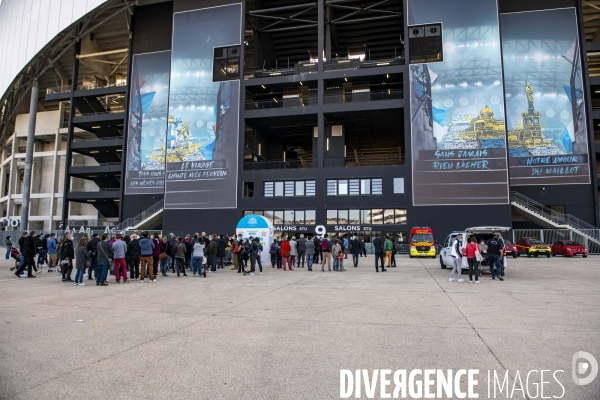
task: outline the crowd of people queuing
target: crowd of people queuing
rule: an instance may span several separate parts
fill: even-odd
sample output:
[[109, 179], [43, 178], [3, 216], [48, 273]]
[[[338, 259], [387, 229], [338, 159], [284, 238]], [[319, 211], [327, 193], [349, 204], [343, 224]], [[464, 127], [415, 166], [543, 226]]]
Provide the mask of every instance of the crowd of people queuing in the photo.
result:
[[[84, 235], [75, 245], [69, 232], [57, 240], [56, 234], [36, 235], [35, 231], [23, 233], [18, 242], [18, 252], [9, 235], [6, 240], [6, 258], [13, 256], [17, 261], [15, 275], [20, 278], [27, 272], [27, 278], [34, 278], [47, 266], [49, 272], [61, 273], [63, 282], [72, 282], [76, 285], [85, 286], [84, 277], [100, 286], [108, 285], [109, 275], [113, 275], [116, 283], [128, 283], [133, 280], [141, 282], [156, 282], [158, 276], [167, 277], [169, 271], [178, 276], [206, 277], [207, 273], [214, 273], [228, 265], [242, 275], [263, 274], [262, 252], [266, 251], [258, 238], [244, 238], [240, 235], [208, 235], [204, 232], [178, 237], [173, 234], [166, 236], [144, 232], [135, 232], [129, 236], [100, 234]], [[268, 248], [272, 268], [291, 272], [298, 268], [306, 268], [309, 272], [320, 265], [322, 271], [346, 272], [344, 261], [351, 255], [354, 268], [358, 267], [359, 258], [368, 256], [364, 238], [356, 236], [346, 236], [338, 238], [307, 236], [300, 234], [298, 238], [282, 236], [275, 238]], [[461, 274], [463, 257], [467, 257], [470, 282], [479, 283], [479, 266], [484, 257], [488, 260], [492, 279], [504, 280], [503, 243], [501, 236], [497, 234], [491, 239], [478, 244], [476, 237], [470, 238], [470, 244], [463, 244], [462, 234], [458, 236], [451, 247], [455, 265], [448, 280], [453, 281], [456, 273], [459, 282], [463, 282]], [[396, 266], [396, 256], [400, 251], [400, 242], [394, 242], [390, 236], [381, 237], [376, 233], [371, 245], [374, 254], [376, 273]], [[76, 274], [72, 280], [73, 269]]]

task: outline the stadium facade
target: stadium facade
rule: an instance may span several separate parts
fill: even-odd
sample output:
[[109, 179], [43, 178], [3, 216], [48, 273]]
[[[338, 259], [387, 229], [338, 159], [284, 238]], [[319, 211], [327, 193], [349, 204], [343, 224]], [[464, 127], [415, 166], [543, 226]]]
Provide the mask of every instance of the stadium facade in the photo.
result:
[[599, 11], [576, 0], [531, 1], [485, 0], [317, 0], [270, 0], [78, 1], [4, 0], [0, 6], [0, 91], [2, 95], [0, 201], [8, 230], [16, 227], [28, 210], [28, 228], [49, 230], [69, 226], [163, 229], [174, 233], [231, 233], [244, 214], [255, 213], [270, 218], [279, 232], [313, 233], [320, 224], [329, 232], [388, 233], [403, 237], [415, 226], [428, 226], [441, 236], [453, 230], [482, 225], [533, 229], [559, 226], [582, 230], [598, 226], [598, 164], [600, 148], [600, 112], [595, 107], [600, 89], [596, 57], [600, 56]]

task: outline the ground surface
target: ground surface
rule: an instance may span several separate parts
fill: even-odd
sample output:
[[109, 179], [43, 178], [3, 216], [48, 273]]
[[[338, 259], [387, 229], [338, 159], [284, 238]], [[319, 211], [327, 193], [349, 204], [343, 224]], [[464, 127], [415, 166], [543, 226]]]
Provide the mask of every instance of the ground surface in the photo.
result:
[[[262, 276], [240, 276], [227, 268], [205, 278], [158, 278], [158, 283], [78, 287], [61, 282], [57, 275], [44, 272], [35, 279], [16, 279], [8, 270], [9, 262], [0, 261], [0, 399], [331, 399], [340, 397], [340, 369], [480, 369], [479, 398], [487, 398], [487, 370], [509, 371], [512, 383], [518, 369], [524, 382], [529, 370], [565, 370], [556, 376], [565, 388], [565, 399], [600, 399], [600, 376], [589, 386], [575, 386], [571, 377], [571, 361], [575, 351], [587, 351], [600, 360], [600, 257], [509, 260], [505, 282], [491, 280], [489, 273], [477, 284], [448, 282], [449, 270], [441, 270], [438, 260], [398, 258], [399, 267], [375, 274], [371, 255], [356, 269], [347, 266], [348, 272], [279, 271], [268, 266]], [[544, 396], [561, 396], [561, 389], [548, 373]], [[530, 375], [530, 398], [536, 398], [532, 381], [539, 382], [539, 373]], [[511, 398], [524, 398], [519, 391]]]

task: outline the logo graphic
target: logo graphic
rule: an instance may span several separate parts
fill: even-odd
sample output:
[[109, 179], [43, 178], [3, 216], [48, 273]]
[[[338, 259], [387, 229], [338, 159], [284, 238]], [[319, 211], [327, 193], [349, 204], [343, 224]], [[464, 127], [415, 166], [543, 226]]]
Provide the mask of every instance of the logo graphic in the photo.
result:
[[[572, 376], [574, 383], [581, 386], [590, 384], [597, 377], [598, 373], [598, 363], [594, 356], [589, 353], [582, 351], [578, 351], [573, 355], [572, 364]], [[589, 371], [589, 376], [581, 378], [580, 376], [586, 375]]]
[[249, 217], [248, 223], [251, 225], [256, 225], [258, 222], [256, 218], [255, 217], [251, 217], [250, 219]]

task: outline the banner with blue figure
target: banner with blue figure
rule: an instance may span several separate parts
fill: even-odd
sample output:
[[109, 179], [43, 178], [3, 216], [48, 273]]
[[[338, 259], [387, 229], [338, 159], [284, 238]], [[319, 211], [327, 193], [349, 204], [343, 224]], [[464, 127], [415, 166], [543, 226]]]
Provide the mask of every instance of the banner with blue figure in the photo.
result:
[[565, 9], [502, 14], [500, 19], [502, 28], [508, 138], [508, 147], [511, 185], [588, 184], [590, 179], [587, 120], [585, 110], [585, 98], [583, 88], [580, 48], [575, 7]]
[[170, 73], [170, 51], [140, 54], [133, 55], [130, 95], [130, 104], [128, 116], [126, 170], [125, 194], [159, 194], [164, 192], [166, 137], [167, 132], [168, 100]]
[[436, 205], [507, 204], [509, 195], [504, 112], [498, 12], [496, 0], [409, 0], [408, 5], [408, 17], [410, 26], [418, 26], [432, 23], [442, 23], [443, 55], [440, 61], [413, 64], [409, 67], [413, 176], [413, 204], [417, 206]]
[[166, 156], [167, 167], [165, 191], [165, 209], [194, 209], [237, 208], [237, 188], [239, 133], [239, 79], [220, 82], [213, 79], [214, 48], [239, 45], [241, 41], [241, 4], [225, 6], [175, 13], [174, 18], [171, 70], [171, 79]]

